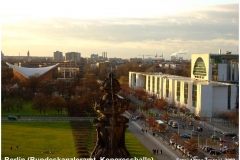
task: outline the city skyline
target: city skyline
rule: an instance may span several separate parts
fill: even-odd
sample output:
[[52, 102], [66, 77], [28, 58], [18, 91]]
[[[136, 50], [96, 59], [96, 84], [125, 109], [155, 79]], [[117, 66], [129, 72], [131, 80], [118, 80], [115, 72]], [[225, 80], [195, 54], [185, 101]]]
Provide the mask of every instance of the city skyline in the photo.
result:
[[179, 52], [185, 52], [188, 54], [180, 55], [186, 59], [190, 59], [192, 53], [217, 53], [220, 48], [224, 54], [227, 50], [234, 54], [238, 54], [239, 34], [239, 7], [238, 9], [239, 2], [236, 0], [227, 0], [223, 1], [215, 0], [210, 1], [193, 2], [189, 0], [175, 1], [171, 0], [166, 2], [164, 1], [114, 1], [107, 0], [103, 1], [70, 1], [56, 1], [33, 1], [27, 0], [19, 1], [14, 0], [6, 2], [2, 2], [2, 44], [1, 49], [5, 56], [25, 56], [29, 50], [31, 56], [53, 56], [53, 52], [60, 51], [64, 53], [69, 52], [80, 52], [82, 57], [88, 57], [92, 54], [96, 54], [101, 55], [103, 51], [108, 53], [108, 58], [118, 57], [125, 58], [142, 58], [142, 55], [163, 55], [164, 58], [169, 59], [172, 54]]

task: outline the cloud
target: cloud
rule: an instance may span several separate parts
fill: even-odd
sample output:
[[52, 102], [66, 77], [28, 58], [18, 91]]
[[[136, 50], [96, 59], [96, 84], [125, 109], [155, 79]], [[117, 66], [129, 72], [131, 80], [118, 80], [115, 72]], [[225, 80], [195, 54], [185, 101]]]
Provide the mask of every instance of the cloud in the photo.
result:
[[[33, 46], [47, 46], [50, 48], [52, 44], [52, 50], [64, 48], [67, 52], [67, 48], [75, 48], [81, 50], [90, 51], [94, 52], [94, 49], [98, 50], [101, 48], [112, 50], [112, 52], [117, 52], [121, 51], [128, 52], [128, 50], [134, 52], [152, 52], [161, 51], [169, 55], [180, 50], [192, 52], [194, 51], [207, 52], [223, 47], [228, 48], [232, 48], [238, 46], [239, 36], [239, 17], [238, 4], [232, 4], [230, 5], [220, 5], [201, 8], [197, 10], [166, 15], [153, 17], [154, 18], [121, 18], [89, 19], [67, 18], [31, 19], [25, 20], [18, 23], [14, 23], [10, 21], [2, 23], [2, 47], [9, 46], [11, 45], [7, 44], [11, 42], [16, 45], [23, 45], [25, 42]], [[119, 51], [114, 51], [115, 48]]]

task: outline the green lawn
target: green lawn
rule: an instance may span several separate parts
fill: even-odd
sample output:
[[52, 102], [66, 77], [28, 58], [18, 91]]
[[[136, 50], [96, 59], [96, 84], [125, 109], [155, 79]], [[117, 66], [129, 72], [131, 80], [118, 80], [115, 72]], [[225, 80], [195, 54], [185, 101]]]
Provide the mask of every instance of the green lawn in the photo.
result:
[[[52, 158], [56, 157], [65, 158], [77, 157], [77, 156], [70, 124], [69, 122], [2, 122], [2, 141], [1, 145], [2, 149], [2, 160], [5, 157], [9, 157], [14, 158], [18, 157], [25, 158], [32, 156], [40, 158], [45, 158], [47, 157]], [[126, 142], [126, 146], [132, 157], [138, 157], [136, 158], [145, 157], [154, 157], [131, 133], [127, 131], [125, 136]], [[53, 153], [49, 154], [45, 154], [41, 152], [45, 151], [49, 149]], [[14, 148], [10, 151], [10, 145]], [[16, 145], [19, 145], [17, 150]], [[155, 157], [154, 160], [158, 160]]]
[[[71, 130], [70, 123], [68, 122], [2, 122], [2, 141], [1, 145], [2, 149], [2, 159], [5, 157], [21, 157], [26, 158], [32, 156], [41, 158], [48, 157], [72, 157], [77, 156], [73, 138]], [[43, 154], [42, 152], [49, 149], [53, 153], [49, 154]], [[10, 145], [12, 145], [14, 149], [10, 150]], [[18, 145], [18, 149], [16, 149], [16, 145]]]

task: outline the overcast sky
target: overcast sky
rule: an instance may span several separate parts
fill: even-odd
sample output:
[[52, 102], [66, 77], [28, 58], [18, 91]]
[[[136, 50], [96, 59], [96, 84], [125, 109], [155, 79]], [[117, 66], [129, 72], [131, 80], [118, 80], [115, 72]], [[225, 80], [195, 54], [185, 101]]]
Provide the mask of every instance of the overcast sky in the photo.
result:
[[223, 52], [230, 51], [234, 54], [238, 54], [239, 40], [239, 4], [238, 0], [157, 0], [73, 0], [11, 0], [6, 0], [1, 3], [1, 18], [2, 25], [1, 36], [2, 40], [1, 45], [1, 49], [4, 55], [16, 55], [26, 56], [29, 49], [30, 56], [53, 56], [53, 52], [60, 51], [64, 53], [69, 52], [80, 52], [83, 57], [88, 57], [92, 54], [101, 54], [106, 51], [109, 58], [113, 57], [126, 58], [137, 57], [142, 58], [142, 55], [150, 55], [153, 59], [155, 54], [162, 55], [168, 60], [172, 54], [185, 52], [181, 56], [189, 60], [192, 53], [218, 53], [219, 48]]

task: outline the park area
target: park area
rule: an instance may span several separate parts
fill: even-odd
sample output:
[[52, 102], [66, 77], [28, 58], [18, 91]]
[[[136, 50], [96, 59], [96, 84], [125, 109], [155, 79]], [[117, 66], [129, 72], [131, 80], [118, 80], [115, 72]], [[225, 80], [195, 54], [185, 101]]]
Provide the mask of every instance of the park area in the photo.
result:
[[[95, 129], [92, 123], [88, 121], [60, 122], [17, 122], [2, 122], [2, 160], [6, 157], [14, 158], [19, 157], [23, 158], [32, 157], [43, 158], [47, 157], [51, 158], [58, 157], [62, 158], [81, 157], [89, 157], [91, 152], [95, 145], [96, 139]], [[127, 130], [125, 140], [126, 138], [126, 146], [132, 157], [152, 157], [154, 156]]]

